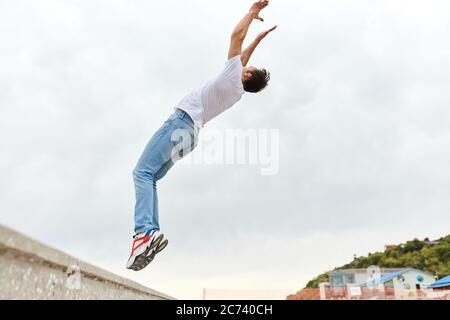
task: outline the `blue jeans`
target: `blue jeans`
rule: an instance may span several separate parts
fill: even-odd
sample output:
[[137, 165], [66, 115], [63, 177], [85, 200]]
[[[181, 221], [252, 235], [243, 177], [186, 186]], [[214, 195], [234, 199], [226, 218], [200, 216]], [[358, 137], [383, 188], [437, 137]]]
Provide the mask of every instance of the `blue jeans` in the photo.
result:
[[159, 221], [157, 190], [157, 181], [164, 177], [168, 171], [174, 164], [178, 160], [185, 156], [194, 149], [197, 144], [198, 138], [198, 127], [196, 127], [188, 114], [182, 110], [178, 110], [167, 119], [162, 126], [153, 136], [147, 145], [133, 172], [136, 199], [135, 212], [135, 232], [143, 232], [149, 230], [160, 230]]

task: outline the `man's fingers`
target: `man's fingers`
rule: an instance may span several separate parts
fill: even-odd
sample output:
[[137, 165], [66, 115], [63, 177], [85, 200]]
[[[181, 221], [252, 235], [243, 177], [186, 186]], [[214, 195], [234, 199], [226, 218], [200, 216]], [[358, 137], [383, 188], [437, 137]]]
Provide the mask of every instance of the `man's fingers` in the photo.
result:
[[261, 9], [265, 7], [269, 4], [269, 1], [265, 0], [262, 0], [257, 3], [257, 4]]
[[277, 27], [278, 26], [275, 26], [270, 29], [261, 33], [258, 37], [260, 39], [262, 39], [266, 37], [270, 32], [274, 31]]
[[267, 35], [273, 31], [278, 27], [276, 26], [275, 26], [270, 29], [264, 32], [263, 34]]
[[[268, 0], [260, 0], [254, 4], [258, 9], [258, 12], [262, 10], [263, 9], [268, 6], [269, 2]], [[256, 19], [261, 21], [264, 22], [264, 21], [265, 20], [258, 15], [257, 14]]]

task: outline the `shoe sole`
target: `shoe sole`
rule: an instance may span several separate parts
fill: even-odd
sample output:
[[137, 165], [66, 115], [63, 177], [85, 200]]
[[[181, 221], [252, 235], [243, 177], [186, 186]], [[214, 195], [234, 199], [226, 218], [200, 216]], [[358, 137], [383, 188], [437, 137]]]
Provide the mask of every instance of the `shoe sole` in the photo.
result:
[[146, 256], [159, 245], [162, 240], [164, 236], [163, 234], [159, 234], [157, 238], [151, 241], [150, 246], [147, 247], [144, 252], [135, 257], [134, 256], [134, 260], [131, 265], [132, 266], [127, 266], [127, 269], [132, 269], [139, 268], [142, 263], [141, 260]]
[[153, 260], [156, 254], [161, 252], [167, 246], [168, 242], [168, 240], [161, 241], [163, 238], [163, 233], [156, 238], [154, 243], [145, 250], [145, 252], [138, 256], [136, 258], [134, 262], [129, 268], [131, 270], [135, 271], [139, 271], [143, 269], [149, 265]]
[[157, 254], [164, 250], [167, 246], [168, 245], [168, 241], [166, 238], [165, 240], [161, 242], [153, 253], [152, 252], [153, 257]]

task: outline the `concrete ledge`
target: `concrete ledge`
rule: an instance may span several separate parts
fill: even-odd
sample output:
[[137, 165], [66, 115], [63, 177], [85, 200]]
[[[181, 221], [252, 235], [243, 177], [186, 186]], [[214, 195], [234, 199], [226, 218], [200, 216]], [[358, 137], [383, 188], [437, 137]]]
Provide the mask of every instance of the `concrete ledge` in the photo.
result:
[[167, 300], [174, 298], [143, 286], [133, 281], [116, 275], [75, 258], [61, 251], [52, 248], [29, 238], [4, 226], [0, 225], [0, 299], [134, 299]]

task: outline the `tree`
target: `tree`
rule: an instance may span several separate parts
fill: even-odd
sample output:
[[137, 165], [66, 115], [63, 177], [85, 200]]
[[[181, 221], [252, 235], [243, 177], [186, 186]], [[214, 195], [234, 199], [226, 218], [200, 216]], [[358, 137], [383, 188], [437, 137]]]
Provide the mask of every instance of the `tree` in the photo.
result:
[[[365, 257], [354, 257], [352, 262], [335, 269], [367, 268], [372, 265], [377, 265], [382, 268], [413, 268], [429, 272], [435, 274], [439, 279], [450, 274], [450, 235], [440, 239], [437, 244], [428, 245], [417, 239], [399, 245], [383, 252], [370, 253]], [[330, 281], [326, 272], [309, 281], [305, 288], [318, 288], [320, 283]]]

